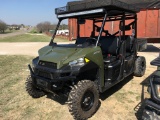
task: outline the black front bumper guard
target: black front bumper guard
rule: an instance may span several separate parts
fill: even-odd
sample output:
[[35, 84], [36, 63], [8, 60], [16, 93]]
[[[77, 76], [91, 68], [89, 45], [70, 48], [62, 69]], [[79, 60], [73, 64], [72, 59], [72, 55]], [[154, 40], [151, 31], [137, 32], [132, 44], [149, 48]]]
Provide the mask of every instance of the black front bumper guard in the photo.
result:
[[[35, 74], [31, 66], [29, 64], [28, 67], [30, 71], [31, 76], [34, 82], [33, 82], [35, 86], [39, 88], [47, 91], [52, 91], [53, 93], [53, 91], [62, 89], [63, 85], [63, 83], [67, 81], [71, 81], [77, 78], [75, 77], [77, 76], [70, 76], [72, 75], [63, 77], [59, 77], [52, 79], [50, 79], [39, 76]], [[56, 74], [61, 74], [61, 71], [56, 71]]]
[[160, 105], [156, 103], [151, 100], [150, 101], [149, 99], [145, 101], [146, 106], [147, 106], [159, 112], [160, 112]]

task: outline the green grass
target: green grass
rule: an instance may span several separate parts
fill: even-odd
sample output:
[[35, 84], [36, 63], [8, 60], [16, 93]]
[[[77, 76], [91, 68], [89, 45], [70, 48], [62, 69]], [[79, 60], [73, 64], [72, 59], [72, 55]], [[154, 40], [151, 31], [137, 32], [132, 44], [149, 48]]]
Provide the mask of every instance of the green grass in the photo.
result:
[[[62, 105], [52, 98], [52, 99], [47, 97], [47, 96], [37, 99], [33, 99], [33, 98], [29, 96], [25, 89], [25, 83], [26, 79], [29, 74], [29, 72], [27, 66], [31, 61], [34, 57], [24, 56], [0, 56], [0, 120], [52, 120], [50, 119], [57, 120], [73, 120], [73, 119], [68, 110], [68, 109], [67, 105]], [[134, 85], [133, 86], [132, 85], [132, 91], [130, 87], [131, 85], [129, 84], [126, 88], [125, 86], [120, 90], [113, 94], [109, 97], [102, 101], [101, 100], [101, 104], [100, 108], [93, 118], [90, 119], [93, 120], [98, 120], [96, 119], [105, 120], [114, 119], [114, 118], [118, 120], [118, 116], [128, 120], [135, 120], [135, 113], [134, 109], [140, 101], [140, 95], [137, 91], [137, 89], [133, 89], [134, 87], [140, 88], [139, 91], [141, 90], [141, 87], [136, 86], [140, 84], [136, 84], [130, 83]], [[114, 116], [113, 118], [112, 113]]]
[[[19, 35], [11, 37], [0, 38], [0, 42], [49, 42], [51, 38], [52, 37], [50, 37], [46, 35], [45, 35], [41, 34], [43, 35], [29, 34], [21, 34], [23, 35]], [[55, 38], [55, 42], [68, 42], [68, 40], [67, 39], [59, 38]]]
[[37, 34], [38, 33], [36, 28], [34, 27], [27, 33]]
[[34, 58], [27, 56], [0, 56], [0, 120], [50, 120], [50, 119], [57, 120], [63, 120], [67, 118], [71, 119], [67, 106], [64, 105], [64, 106], [57, 103], [52, 100], [45, 97], [40, 98], [38, 99], [34, 99], [30, 96], [28, 94], [25, 89], [25, 83], [26, 79], [29, 74], [29, 71], [27, 66], [31, 61]]
[[[11, 111], [15, 109], [13, 105], [13, 101], [19, 93], [22, 88], [22, 86], [17, 85], [22, 82], [24, 79], [24, 70], [26, 75], [27, 69], [27, 63], [26, 61], [30, 62], [31, 57], [17, 56], [0, 56], [0, 83], [1, 81], [0, 88], [0, 112], [2, 115], [2, 117], [6, 115]], [[17, 103], [16, 106], [18, 105]]]

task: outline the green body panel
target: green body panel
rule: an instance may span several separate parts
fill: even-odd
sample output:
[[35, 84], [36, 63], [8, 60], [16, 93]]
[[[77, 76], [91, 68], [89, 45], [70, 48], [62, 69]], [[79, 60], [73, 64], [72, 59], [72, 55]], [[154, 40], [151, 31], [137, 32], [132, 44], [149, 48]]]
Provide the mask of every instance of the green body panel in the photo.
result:
[[104, 80], [104, 65], [102, 52], [100, 47], [94, 47], [96, 48], [92, 49], [94, 51], [89, 53], [86, 55], [86, 59], [87, 58], [91, 60], [99, 66], [99, 74], [98, 72], [99, 76], [100, 82], [99, 80], [100, 84], [100, 87], [103, 87], [105, 85]]
[[39, 60], [50, 62], [57, 63], [57, 69], [61, 68], [64, 64], [63, 63], [63, 62], [78, 51], [79, 50], [75, 48], [71, 48], [55, 47], [47, 46], [39, 50]]
[[79, 48], [74, 48], [58, 47], [47, 46], [43, 47], [43, 48], [39, 50], [39, 60], [50, 62], [58, 63], [57, 64], [57, 69], [59, 69], [64, 66], [70, 64], [68, 63], [74, 60], [76, 60], [80, 58], [87, 58], [98, 65], [100, 69], [100, 73], [101, 87], [104, 86], [104, 66], [102, 52], [100, 47], [95, 47]]

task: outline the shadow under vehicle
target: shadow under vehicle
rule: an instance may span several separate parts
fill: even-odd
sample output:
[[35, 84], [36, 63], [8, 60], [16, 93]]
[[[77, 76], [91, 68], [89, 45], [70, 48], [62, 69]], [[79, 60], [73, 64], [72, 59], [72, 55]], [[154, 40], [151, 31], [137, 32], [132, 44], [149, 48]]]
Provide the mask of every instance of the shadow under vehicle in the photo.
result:
[[[140, 10], [134, 6], [121, 2], [114, 0], [95, 0], [92, 2], [86, 2], [85, 5], [72, 5], [56, 9], [56, 13], [59, 20], [57, 27], [49, 45], [44, 47], [39, 50], [39, 56], [33, 60], [32, 67], [29, 64], [30, 75], [27, 79], [26, 84], [26, 89], [30, 96], [34, 98], [38, 98], [44, 96], [47, 92], [59, 95], [59, 94], [63, 94], [67, 96], [68, 102], [69, 110], [75, 119], [86, 119], [92, 116], [97, 110], [99, 106], [99, 94], [104, 92], [121, 81], [125, 78], [133, 74], [136, 76], [140, 77], [144, 75], [146, 67], [146, 62], [144, 56], [137, 56], [137, 51], [138, 47], [137, 40], [137, 13]], [[75, 44], [61, 45], [54, 43], [54, 38], [62, 20], [68, 19], [69, 18], [73, 18], [77, 19], [77, 31], [78, 35]], [[107, 22], [111, 22], [116, 20], [119, 24], [119, 30], [115, 33], [111, 34], [104, 27]], [[92, 24], [90, 24], [91, 34], [90, 36], [82, 36], [81, 31], [81, 24], [85, 24], [87, 21], [91, 21]], [[127, 24], [127, 20], [131, 20], [133, 21]], [[97, 23], [102, 24], [98, 27]], [[130, 34], [125, 34], [129, 31]]]

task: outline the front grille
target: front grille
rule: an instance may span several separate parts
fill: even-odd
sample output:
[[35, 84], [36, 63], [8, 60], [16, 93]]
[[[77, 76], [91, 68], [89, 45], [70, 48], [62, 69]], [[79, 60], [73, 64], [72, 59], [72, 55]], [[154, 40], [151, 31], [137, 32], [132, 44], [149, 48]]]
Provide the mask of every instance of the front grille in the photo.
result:
[[38, 74], [38, 76], [46, 78], [51, 79], [51, 74], [43, 71], [39, 71]]
[[57, 63], [49, 62], [43, 61], [39, 61], [38, 65], [49, 68], [57, 69]]
[[49, 71], [41, 70], [43, 69], [37, 69], [37, 67], [34, 71], [35, 75], [45, 78], [50, 79], [54, 79], [58, 77], [58, 74], [55, 74]]

